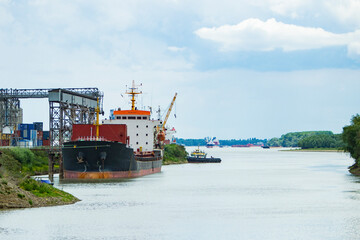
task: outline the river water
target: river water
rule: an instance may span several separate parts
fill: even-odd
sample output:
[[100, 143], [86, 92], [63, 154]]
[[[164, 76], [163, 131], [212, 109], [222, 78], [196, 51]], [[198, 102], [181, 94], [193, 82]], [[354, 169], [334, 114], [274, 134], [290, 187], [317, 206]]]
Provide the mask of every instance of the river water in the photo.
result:
[[69, 240], [92, 239], [247, 239], [313, 239], [360, 239], [360, 178], [350, 175], [346, 168], [353, 163], [348, 154], [329, 152], [292, 152], [275, 149], [247, 148], [218, 148], [206, 150], [209, 155], [222, 158], [222, 164], [190, 164], [163, 166], [161, 173], [129, 180], [105, 182], [77, 183], [61, 183], [56, 179], [55, 186], [71, 193], [83, 200], [73, 205], [29, 209], [0, 211], [0, 239], [37, 239], [59, 239]]

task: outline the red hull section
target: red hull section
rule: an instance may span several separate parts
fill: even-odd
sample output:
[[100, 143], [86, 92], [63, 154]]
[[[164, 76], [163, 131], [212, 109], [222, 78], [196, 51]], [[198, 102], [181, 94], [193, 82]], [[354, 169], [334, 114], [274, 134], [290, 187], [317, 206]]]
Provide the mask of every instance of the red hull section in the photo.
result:
[[137, 171], [124, 171], [104, 172], [86, 172], [64, 171], [64, 178], [67, 179], [112, 179], [127, 178], [138, 177], [155, 173], [161, 172], [161, 166], [160, 168], [148, 169], [141, 170]]
[[[125, 143], [127, 142], [127, 126], [124, 124], [104, 124], [99, 126], [99, 137], [111, 141]], [[91, 137], [95, 138], [96, 134], [96, 126], [95, 126], [91, 124], [74, 124], [73, 127], [73, 131], [71, 141], [75, 141], [81, 138], [85, 139]]]

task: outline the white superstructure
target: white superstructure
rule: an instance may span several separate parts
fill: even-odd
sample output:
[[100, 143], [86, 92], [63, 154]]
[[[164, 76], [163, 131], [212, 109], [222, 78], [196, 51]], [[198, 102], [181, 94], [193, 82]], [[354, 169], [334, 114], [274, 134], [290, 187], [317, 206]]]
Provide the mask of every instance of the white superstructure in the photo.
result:
[[156, 127], [161, 124], [161, 120], [150, 120], [150, 111], [136, 110], [112, 110], [110, 114], [110, 120], [103, 120], [104, 124], [127, 124], [127, 134], [129, 138], [129, 146], [135, 150], [133, 151], [153, 151], [155, 144], [155, 139]]

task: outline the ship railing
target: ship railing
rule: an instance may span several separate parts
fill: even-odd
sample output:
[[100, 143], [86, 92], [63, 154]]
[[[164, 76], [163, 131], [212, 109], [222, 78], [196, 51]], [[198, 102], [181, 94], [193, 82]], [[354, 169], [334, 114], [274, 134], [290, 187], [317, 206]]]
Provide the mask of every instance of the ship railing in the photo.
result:
[[103, 137], [87, 136], [82, 136], [84, 137], [79, 137], [75, 140], [78, 141], [108, 141], [107, 139]]

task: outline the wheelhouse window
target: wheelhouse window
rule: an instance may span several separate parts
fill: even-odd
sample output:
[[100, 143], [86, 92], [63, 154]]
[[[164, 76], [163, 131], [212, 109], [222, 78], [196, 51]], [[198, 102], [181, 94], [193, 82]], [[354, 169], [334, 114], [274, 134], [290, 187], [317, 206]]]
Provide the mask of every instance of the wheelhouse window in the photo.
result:
[[128, 119], [136, 119], [136, 117], [134, 116], [129, 116]]
[[119, 116], [117, 116], [116, 119], [121, 119], [121, 117]]
[[141, 119], [141, 117], [137, 117], [137, 119]]
[[123, 116], [122, 119], [127, 119], [127, 117], [125, 116]]
[[142, 119], [146, 119], [144, 120], [148, 119], [147, 116], [143, 116]]

